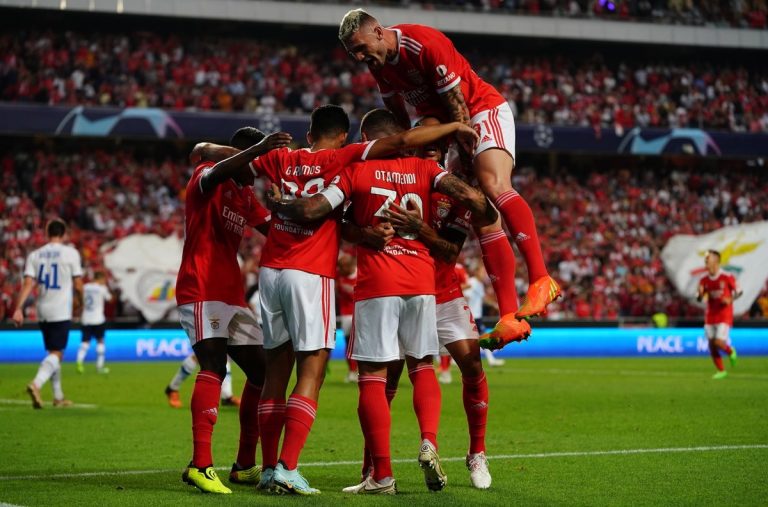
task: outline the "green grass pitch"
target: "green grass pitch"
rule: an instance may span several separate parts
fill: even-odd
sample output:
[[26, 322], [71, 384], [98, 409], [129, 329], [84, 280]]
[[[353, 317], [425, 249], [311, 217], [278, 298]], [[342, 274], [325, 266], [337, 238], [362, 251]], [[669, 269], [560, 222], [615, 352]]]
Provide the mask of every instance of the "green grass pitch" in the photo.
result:
[[[32, 410], [23, 388], [37, 370], [34, 364], [0, 366], [0, 504], [31, 505], [286, 505], [336, 505], [343, 500], [355, 505], [453, 505], [592, 506], [599, 505], [768, 506], [768, 358], [743, 357], [731, 376], [721, 382], [709, 379], [714, 370], [707, 357], [663, 359], [512, 359], [503, 367], [487, 369], [491, 392], [488, 440], [493, 486], [489, 491], [472, 490], [463, 461], [467, 440], [458, 371], [454, 369], [454, 383], [443, 387], [443, 411], [439, 441], [450, 483], [442, 493], [428, 493], [415, 460], [420, 443], [411, 405], [411, 388], [405, 378], [393, 404], [392, 450], [400, 494], [395, 498], [345, 497], [340, 490], [358, 480], [362, 440], [356, 414], [357, 388], [342, 381], [345, 367], [335, 360], [321, 395], [318, 417], [302, 456], [303, 473], [323, 494], [315, 498], [274, 497], [234, 484], [232, 496], [207, 496], [181, 482], [180, 472], [191, 456], [191, 422], [188, 409], [169, 409], [162, 391], [179, 363], [112, 363], [109, 376], [96, 375], [92, 364], [79, 376], [71, 363], [64, 365], [65, 394], [84, 408]], [[235, 456], [238, 434], [237, 410], [223, 406], [214, 435], [215, 466], [228, 468]], [[187, 407], [193, 379], [188, 380], [181, 394]], [[242, 374], [235, 372], [235, 386], [242, 385]], [[44, 387], [44, 399], [51, 400], [50, 387]]]

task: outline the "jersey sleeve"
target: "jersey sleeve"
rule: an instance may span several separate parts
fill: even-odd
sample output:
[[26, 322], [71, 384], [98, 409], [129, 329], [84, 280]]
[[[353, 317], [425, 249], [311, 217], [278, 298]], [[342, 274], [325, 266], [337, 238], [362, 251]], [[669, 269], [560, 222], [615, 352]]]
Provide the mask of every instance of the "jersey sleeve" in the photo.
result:
[[24, 275], [26, 277], [37, 278], [37, 267], [36, 262], [34, 258], [34, 254], [32, 253], [27, 256], [25, 264]]
[[442, 178], [449, 174], [439, 163], [432, 161], [423, 160], [424, 164], [423, 166], [426, 171], [428, 175], [429, 181], [431, 181], [431, 189], [436, 190], [439, 182]]
[[249, 167], [252, 173], [255, 177], [266, 177], [276, 183], [279, 179], [277, 176], [279, 172], [280, 163], [282, 156], [288, 149], [286, 148], [280, 148], [278, 149], [272, 150], [267, 153], [255, 158], [249, 163]]
[[349, 144], [338, 150], [337, 154], [339, 162], [344, 169], [355, 163], [366, 160], [371, 148], [372, 148], [376, 141], [375, 140], [367, 142]]
[[270, 222], [271, 218], [271, 212], [254, 199], [252, 208], [247, 222], [250, 227], [256, 227], [263, 224]]
[[83, 272], [81, 258], [79, 253], [76, 249], [72, 248], [70, 256], [71, 273], [73, 278], [83, 276]]
[[419, 55], [422, 71], [427, 81], [439, 95], [445, 93], [461, 83], [459, 63], [456, 50], [452, 42], [441, 32], [434, 30], [435, 34], [429, 38], [429, 42], [422, 45]]
[[214, 164], [211, 162], [205, 161], [207, 162], [203, 162], [196, 167], [193, 173], [192, 180], [192, 187], [201, 195], [205, 193], [202, 186], [202, 180], [203, 176], [209, 173], [212, 169]]

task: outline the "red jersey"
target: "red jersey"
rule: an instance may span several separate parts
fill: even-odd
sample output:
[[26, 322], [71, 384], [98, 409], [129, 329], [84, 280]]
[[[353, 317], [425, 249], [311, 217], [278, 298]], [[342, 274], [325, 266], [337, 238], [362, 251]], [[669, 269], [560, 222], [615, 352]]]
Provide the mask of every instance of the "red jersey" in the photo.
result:
[[[431, 227], [437, 231], [446, 228], [454, 229], [468, 236], [471, 226], [471, 213], [453, 199], [435, 191], [432, 195], [432, 218]], [[436, 289], [436, 304], [442, 304], [463, 296], [459, 278], [456, 272], [455, 263], [448, 263], [439, 259], [435, 259], [436, 275], [435, 279]]]
[[[254, 174], [266, 177], [279, 186], [285, 198], [298, 198], [310, 196], [321, 191], [337, 178], [342, 170], [354, 163], [364, 160], [373, 142], [351, 144], [339, 149], [322, 150], [313, 152], [308, 149], [292, 150], [288, 148], [275, 149], [253, 160], [250, 165]], [[262, 253], [261, 266], [279, 269], [295, 269], [335, 279], [340, 236], [339, 215], [335, 213], [323, 219], [309, 224], [300, 224], [283, 219], [279, 214], [273, 217], [269, 234]]]
[[708, 295], [705, 314], [705, 324], [715, 324], [724, 323], [729, 325], [733, 325], [733, 306], [732, 301], [728, 304], [723, 303], [723, 298], [729, 297], [733, 297], [735, 293], [739, 292], [738, 285], [735, 279], [732, 275], [720, 271], [714, 277], [707, 274], [699, 281], [699, 286], [703, 288], [703, 292]]
[[242, 187], [230, 179], [203, 193], [201, 182], [202, 175], [213, 166], [214, 162], [205, 162], [197, 166], [186, 188], [185, 213], [185, 238], [181, 263], [177, 277], [176, 296], [178, 305], [204, 301], [217, 301], [236, 306], [246, 306], [243, 281], [237, 257], [239, 246], [247, 226], [254, 227], [270, 221], [270, 212], [258, 203], [251, 187]]
[[[338, 183], [330, 191], [343, 194], [334, 196], [337, 200], [348, 199], [352, 201], [352, 219], [359, 227], [376, 226], [384, 217], [383, 213], [393, 202], [406, 208], [409, 202], [416, 204], [425, 213], [424, 220], [431, 223], [431, 212], [429, 204], [430, 195], [436, 184], [446, 173], [436, 162], [415, 158], [401, 158], [399, 159], [372, 161], [357, 165], [354, 169], [343, 173]], [[354, 296], [356, 301], [378, 297], [395, 296], [428, 295], [435, 294], [434, 263], [428, 249], [421, 241], [406, 234], [398, 234], [381, 252], [361, 245], [357, 247], [358, 278]]]
[[418, 117], [433, 116], [444, 122], [449, 121], [446, 109], [439, 96], [456, 86], [461, 86], [461, 90], [472, 118], [480, 112], [495, 108], [506, 101], [495, 88], [481, 79], [472, 69], [468, 62], [456, 49], [451, 40], [441, 32], [428, 26], [412, 24], [401, 24], [389, 27], [397, 33], [397, 54], [394, 60], [387, 61], [381, 69], [370, 69], [378, 84], [382, 97], [388, 97], [398, 93], [410, 104], [414, 107]]
[[357, 277], [357, 271], [348, 276], [341, 276], [337, 277], [335, 287], [336, 285], [337, 298], [338, 314], [342, 316], [354, 314], [354, 294]]

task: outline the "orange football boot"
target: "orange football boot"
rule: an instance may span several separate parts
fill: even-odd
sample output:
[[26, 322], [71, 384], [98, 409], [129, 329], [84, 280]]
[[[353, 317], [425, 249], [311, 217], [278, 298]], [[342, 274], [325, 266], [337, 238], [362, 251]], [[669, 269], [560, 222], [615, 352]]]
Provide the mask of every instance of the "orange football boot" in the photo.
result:
[[232, 406], [239, 407], [241, 403], [241, 401], [239, 397], [235, 396], [230, 397], [221, 401], [222, 405], [227, 406]]
[[168, 386], [165, 390], [165, 394], [167, 395], [169, 407], [170, 406], [173, 408], [182, 408], [183, 405], [179, 395], [179, 392], [171, 389]]
[[547, 306], [562, 295], [562, 290], [557, 282], [551, 276], [546, 276], [538, 279], [530, 285], [522, 305], [515, 314], [515, 318], [524, 319], [539, 315], [545, 314]]
[[492, 350], [500, 349], [511, 342], [520, 342], [528, 339], [532, 331], [530, 326], [527, 321], [517, 319], [514, 314], [510, 313], [503, 316], [496, 325], [490, 332], [483, 334], [480, 338], [480, 347]]

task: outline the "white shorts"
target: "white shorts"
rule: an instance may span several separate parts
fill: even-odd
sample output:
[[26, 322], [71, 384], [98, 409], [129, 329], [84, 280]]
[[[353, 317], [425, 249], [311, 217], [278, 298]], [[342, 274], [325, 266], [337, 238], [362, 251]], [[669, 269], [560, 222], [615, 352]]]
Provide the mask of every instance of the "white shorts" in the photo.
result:
[[335, 281], [331, 278], [298, 270], [261, 267], [259, 274], [259, 285], [265, 349], [274, 349], [289, 341], [292, 343], [294, 351], [308, 352], [322, 349], [333, 349], [335, 345], [336, 316], [333, 297], [334, 293]]
[[352, 329], [353, 315], [339, 315], [339, 321], [340, 327], [346, 339], [349, 340], [351, 336]]
[[462, 340], [479, 338], [478, 330], [467, 302], [464, 297], [459, 297], [454, 300], [439, 304], [436, 307], [437, 331], [439, 344], [442, 348], [451, 343]]
[[711, 340], [714, 339], [722, 340], [730, 344], [730, 337], [729, 333], [730, 327], [727, 323], [719, 323], [717, 324], [705, 324], [704, 328], [707, 339]]
[[235, 306], [218, 301], [205, 301], [186, 304], [178, 306], [179, 320], [193, 346], [201, 340], [213, 338], [226, 338], [229, 346], [253, 345], [263, 345], [264, 341], [261, 329], [252, 310], [246, 307]]
[[514, 117], [509, 104], [505, 102], [493, 109], [480, 112], [473, 116], [470, 121], [472, 127], [477, 131], [480, 138], [475, 153], [475, 157], [484, 151], [494, 148], [498, 148], [507, 151], [514, 160], [516, 153], [516, 138]]
[[427, 296], [387, 297], [374, 298], [355, 302], [354, 331], [352, 339], [348, 346], [348, 357], [360, 361], [387, 362], [401, 359], [401, 353], [419, 359], [429, 355], [437, 355], [439, 348], [437, 334], [435, 301], [434, 295]]

